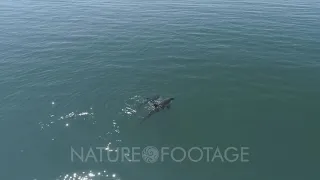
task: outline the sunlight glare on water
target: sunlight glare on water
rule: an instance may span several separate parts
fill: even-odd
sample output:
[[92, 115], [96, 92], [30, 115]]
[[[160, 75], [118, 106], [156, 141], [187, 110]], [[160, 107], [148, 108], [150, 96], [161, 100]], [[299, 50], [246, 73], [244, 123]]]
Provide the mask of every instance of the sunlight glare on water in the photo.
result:
[[[316, 169], [319, 165], [315, 158], [319, 134], [320, 50], [320, 0], [229, 0], [163, 0], [159, 1], [135, 0], [106, 1], [96, 0], [51, 0], [0, 0], [0, 132], [2, 157], [0, 163], [1, 179], [24, 180], [48, 180], [62, 175], [58, 180], [75, 177], [82, 179], [117, 178], [119, 173], [124, 180], [172, 179], [179, 180], [200, 179], [235, 180], [240, 179], [253, 180], [262, 179], [285, 180], [320, 179]], [[118, 147], [129, 147], [151, 145], [156, 147], [173, 146], [186, 146], [246, 145], [252, 149], [252, 163], [242, 164], [174, 163], [166, 162], [148, 166], [140, 163], [91, 164], [70, 162], [70, 146], [78, 149], [98, 146], [107, 151], [116, 151]], [[147, 123], [140, 124], [142, 118], [146, 117], [155, 107], [145, 99], [154, 93], [164, 97], [176, 97], [171, 108], [151, 116]], [[105, 169], [111, 170], [106, 174], [96, 170]], [[95, 172], [86, 172], [82, 174], [82, 170], [95, 170]]]
[[118, 178], [118, 175], [114, 173], [108, 173], [105, 169], [104, 171], [98, 172], [89, 171], [87, 172], [72, 173], [61, 175], [55, 180], [121, 180], [119, 176]]

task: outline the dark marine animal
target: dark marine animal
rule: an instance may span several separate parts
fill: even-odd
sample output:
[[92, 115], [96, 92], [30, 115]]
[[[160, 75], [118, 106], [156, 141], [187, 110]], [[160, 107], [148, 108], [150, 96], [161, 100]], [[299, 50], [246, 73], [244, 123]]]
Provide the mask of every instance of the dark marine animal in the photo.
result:
[[157, 112], [161, 111], [159, 110], [164, 110], [165, 108], [170, 109], [171, 105], [171, 102], [175, 99], [173, 98], [167, 98], [158, 103], [154, 103], [154, 105], [153, 103], [154, 109], [150, 111], [148, 115], [144, 117], [142, 121], [141, 120], [140, 124], [142, 123], [148, 118]]
[[149, 103], [149, 102], [153, 104], [157, 103], [156, 102], [156, 99], [157, 101], [160, 97], [160, 95], [156, 95], [149, 97], [144, 100], [144, 102], [143, 102], [138, 106], [141, 107]]

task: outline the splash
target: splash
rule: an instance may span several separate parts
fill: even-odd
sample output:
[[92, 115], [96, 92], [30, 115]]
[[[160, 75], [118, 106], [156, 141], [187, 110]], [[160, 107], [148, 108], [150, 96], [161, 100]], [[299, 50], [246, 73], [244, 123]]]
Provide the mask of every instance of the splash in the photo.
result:
[[128, 115], [131, 115], [136, 113], [138, 111], [130, 107], [124, 107], [126, 108], [122, 109], [122, 113], [123, 112]]
[[72, 112], [71, 112], [68, 114], [64, 116], [61, 116], [58, 120], [68, 119], [71, 118], [75, 118], [81, 116], [92, 116], [94, 115], [93, 112], [90, 113], [86, 111], [78, 113]]
[[[125, 103], [125, 107], [121, 109], [122, 115], [123, 115], [130, 119], [132, 117], [135, 115], [141, 116], [138, 114], [143, 114], [146, 112], [144, 111], [148, 111], [152, 110], [153, 106], [153, 104], [149, 102], [146, 102], [146, 99], [138, 95], [136, 95], [128, 99]], [[161, 96], [160, 98], [156, 101], [160, 101], [161, 100]]]
[[[49, 114], [49, 122], [44, 122], [42, 121], [38, 123], [40, 127], [41, 130], [44, 130], [45, 128], [49, 128], [53, 126], [55, 124], [62, 124], [66, 127], [68, 127], [71, 125], [71, 121], [82, 119], [85, 120], [94, 120], [94, 117], [93, 108], [89, 108], [91, 109], [86, 111], [80, 112], [71, 112], [61, 116], [60, 117], [54, 114]], [[94, 124], [97, 122], [95, 121], [91, 122]]]

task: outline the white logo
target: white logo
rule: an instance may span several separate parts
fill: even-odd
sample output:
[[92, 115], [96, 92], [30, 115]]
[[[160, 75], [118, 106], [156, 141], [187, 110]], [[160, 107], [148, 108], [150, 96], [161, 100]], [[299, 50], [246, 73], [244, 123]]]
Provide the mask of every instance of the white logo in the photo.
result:
[[158, 160], [159, 156], [159, 152], [157, 148], [152, 146], [148, 146], [144, 148], [142, 152], [142, 157], [145, 162], [150, 163], [154, 163]]
[[[88, 160], [96, 162], [105, 162], [103, 156], [106, 156], [108, 162], [113, 162], [122, 161], [126, 160], [130, 162], [141, 162], [141, 156], [143, 161], [147, 163], [154, 163], [158, 161], [164, 162], [164, 156], [171, 159], [167, 159], [176, 162], [181, 162], [187, 160], [193, 162], [198, 162], [202, 161], [209, 162], [214, 162], [219, 161], [223, 163], [226, 162], [233, 163], [238, 161], [245, 163], [250, 161], [246, 156], [250, 156], [249, 147], [228, 147], [224, 149], [220, 149], [219, 147], [193, 147], [189, 149], [185, 149], [181, 147], [173, 147], [175, 148], [163, 147], [159, 148], [159, 150], [153, 146], [149, 146], [145, 147], [141, 152], [139, 147], [132, 147], [131, 149], [128, 147], [123, 147], [114, 149], [110, 149], [108, 144], [108, 147], [99, 147], [86, 149], [83, 147], [77, 151], [71, 147], [71, 160], [73, 163], [75, 156], [82, 162], [88, 162]], [[176, 153], [180, 154], [178, 157]]]

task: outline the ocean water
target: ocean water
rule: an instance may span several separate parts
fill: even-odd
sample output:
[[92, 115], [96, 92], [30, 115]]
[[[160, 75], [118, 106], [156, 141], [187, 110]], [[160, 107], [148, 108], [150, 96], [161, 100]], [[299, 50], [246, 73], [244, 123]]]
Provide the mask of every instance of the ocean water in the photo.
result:
[[[1, 144], [0, 179], [21, 180], [107, 179], [138, 180], [183, 180], [206, 179], [229, 180], [282, 180], [319, 179], [319, 154], [320, 56], [320, 2], [316, 0], [196, 0], [156, 0], [152, 1], [140, 0], [58, 0], [54, 1], [26, 0], [0, 0], [0, 139]], [[187, 159], [181, 162], [175, 162], [168, 156], [162, 161], [147, 163], [142, 157], [140, 162], [121, 161], [113, 162], [108, 161], [96, 162], [91, 158], [85, 163], [78, 158], [72, 161], [72, 147], [78, 154], [82, 149], [86, 155], [90, 148], [105, 147], [106, 152], [114, 151], [118, 148], [129, 148], [138, 147], [142, 149], [147, 146], [189, 149], [193, 147], [218, 147], [222, 149], [229, 147], [249, 147], [248, 162], [199, 161], [194, 163]], [[153, 115], [142, 124], [140, 119], [150, 111], [150, 105], [139, 107], [145, 98], [159, 93], [163, 98], [174, 97], [170, 110], [165, 110]], [[100, 153], [95, 149], [95, 155]]]

